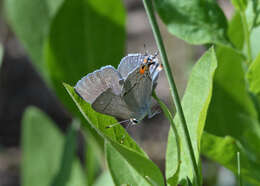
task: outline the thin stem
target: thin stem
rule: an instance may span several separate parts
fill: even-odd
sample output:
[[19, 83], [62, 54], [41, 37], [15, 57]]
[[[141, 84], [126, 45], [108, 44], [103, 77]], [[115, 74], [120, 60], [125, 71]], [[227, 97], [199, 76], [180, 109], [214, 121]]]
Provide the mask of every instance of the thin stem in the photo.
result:
[[247, 61], [247, 65], [251, 65], [250, 64], [252, 60], [251, 44], [250, 39], [250, 32], [248, 28], [248, 25], [245, 13], [245, 11], [241, 10], [240, 11], [241, 18], [242, 20], [243, 30], [245, 38], [245, 40], [247, 48], [247, 57], [248, 57]]
[[157, 96], [155, 92], [156, 91], [153, 91], [153, 95], [154, 99], [158, 102], [164, 113], [164, 114], [170, 122], [170, 124], [173, 130], [175, 137], [177, 148], [177, 160], [180, 165], [181, 159], [181, 152], [180, 141], [180, 137], [178, 133], [177, 129], [174, 123], [173, 117], [171, 113], [167, 107]]
[[237, 152], [237, 164], [238, 176], [238, 180], [239, 184], [237, 185], [242, 186], [243, 185], [242, 180], [242, 178], [240, 166], [240, 152]]
[[197, 184], [197, 185], [201, 185], [200, 181], [199, 170], [197, 165], [193, 148], [191, 140], [186, 122], [184, 115], [184, 113], [182, 109], [180, 100], [174, 80], [172, 74], [171, 70], [166, 53], [157, 22], [154, 13], [152, 2], [151, 0], [143, 0], [143, 3], [152, 28], [153, 33], [159, 50], [160, 54], [162, 58], [162, 62], [165, 70], [166, 76], [168, 80], [170, 88], [170, 92], [173, 99], [175, 103], [176, 109], [180, 119], [183, 130], [185, 135], [185, 139], [189, 152], [193, 167], [193, 170]]

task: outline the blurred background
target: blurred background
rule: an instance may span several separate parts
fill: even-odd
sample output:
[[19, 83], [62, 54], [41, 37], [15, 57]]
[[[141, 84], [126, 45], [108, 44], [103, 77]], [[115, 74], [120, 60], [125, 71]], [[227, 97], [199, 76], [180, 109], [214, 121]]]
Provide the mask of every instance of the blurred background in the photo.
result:
[[[2, 44], [4, 51], [2, 62], [0, 69], [0, 186], [11, 186], [22, 185], [20, 180], [21, 174], [20, 170], [21, 164], [21, 150], [22, 120], [25, 109], [29, 106], [36, 106], [50, 117], [61, 131], [65, 133], [72, 120], [72, 115], [57, 96], [52, 87], [50, 87], [35, 64], [32, 58], [25, 49], [21, 41], [17, 36], [7, 18], [3, 4], [6, 3], [2, 0], [0, 2], [0, 43]], [[151, 29], [142, 4], [141, 0], [124, 0], [124, 6], [126, 10], [126, 45], [124, 54], [133, 53], [143, 53], [147, 50], [151, 53], [157, 52], [157, 50]], [[149, 120], [145, 119], [142, 124], [128, 129], [129, 133], [148, 154], [153, 161], [164, 171], [165, 154], [169, 125], [162, 113]], [[164, 25], [158, 19], [172, 69], [180, 95], [183, 94], [189, 74], [192, 66], [205, 50], [204, 46], [194, 46], [190, 45], [168, 33]], [[235, 185], [234, 175], [224, 168], [214, 163], [208, 161], [203, 157], [203, 172], [205, 181], [205, 185]], [[169, 88], [163, 71], [160, 76], [157, 88], [158, 95], [168, 106], [173, 107], [169, 97]], [[232, 16], [233, 9], [229, 1], [219, 0], [219, 3], [228, 18]], [[85, 141], [79, 132], [77, 153], [84, 164], [82, 152], [85, 148]], [[32, 28], [28, 28], [28, 32], [37, 32], [32, 25]], [[99, 52], [101, 56], [104, 51], [100, 50]], [[69, 37], [74, 37], [72, 32]], [[115, 44], [112, 42], [111, 47]], [[108, 60], [106, 64], [110, 64]], [[102, 24], [99, 28], [102, 29]]]

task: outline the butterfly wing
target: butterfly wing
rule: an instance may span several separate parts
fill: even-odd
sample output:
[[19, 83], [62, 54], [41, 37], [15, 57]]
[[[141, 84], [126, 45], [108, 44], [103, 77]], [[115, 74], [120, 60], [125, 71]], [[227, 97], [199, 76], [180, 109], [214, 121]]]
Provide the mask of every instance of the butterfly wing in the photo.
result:
[[130, 109], [130, 110], [134, 112], [134, 118], [141, 120], [150, 112], [151, 97], [152, 91], [152, 79], [151, 79], [149, 71], [147, 71], [143, 74], [140, 74], [139, 69], [139, 67], [129, 74], [125, 81], [123, 85], [122, 93], [122, 97], [125, 102]]
[[106, 66], [101, 68], [101, 69], [89, 74], [78, 81], [75, 87], [76, 92], [87, 102], [91, 104], [95, 101], [98, 96], [105, 91], [110, 88], [112, 92], [116, 95], [120, 95], [122, 87], [119, 83], [119, 80], [122, 79], [122, 78], [115, 68], [111, 66]]
[[127, 119], [131, 118], [133, 116], [133, 112], [130, 111], [129, 108], [121, 97], [119, 94], [119, 96], [114, 94], [111, 90], [111, 88], [108, 89], [100, 94], [93, 103], [92, 106], [92, 108], [96, 111], [101, 113], [110, 115], [116, 117], [116, 118]]
[[119, 66], [118, 67], [118, 71], [121, 75], [123, 79], [126, 79], [128, 75], [132, 72], [138, 67], [141, 65], [145, 57], [144, 55], [140, 54], [136, 53], [138, 54], [129, 54], [123, 58], [122, 59], [120, 62]]

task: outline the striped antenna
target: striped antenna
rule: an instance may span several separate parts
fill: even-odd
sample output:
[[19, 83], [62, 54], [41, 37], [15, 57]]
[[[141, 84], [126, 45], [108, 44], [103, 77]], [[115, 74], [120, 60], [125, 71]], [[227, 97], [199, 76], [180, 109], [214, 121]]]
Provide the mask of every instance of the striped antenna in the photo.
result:
[[128, 122], [131, 120], [129, 119], [125, 120], [109, 125], [105, 127], [107, 128], [105, 129], [111, 128], [115, 126], [119, 125], [123, 123]]

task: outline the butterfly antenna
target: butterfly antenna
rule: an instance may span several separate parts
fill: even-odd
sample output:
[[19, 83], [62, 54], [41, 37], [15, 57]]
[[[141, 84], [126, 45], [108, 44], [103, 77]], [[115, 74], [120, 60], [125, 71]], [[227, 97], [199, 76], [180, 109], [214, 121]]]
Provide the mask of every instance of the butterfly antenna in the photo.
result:
[[111, 128], [115, 126], [119, 125], [125, 122], [129, 122], [129, 119], [125, 120], [109, 125], [105, 127], [107, 128], [105, 129]]
[[148, 50], [146, 50], [146, 44], [144, 44], [145, 56], [148, 56]]
[[155, 59], [159, 54], [159, 52], [157, 50], [152, 58]]

